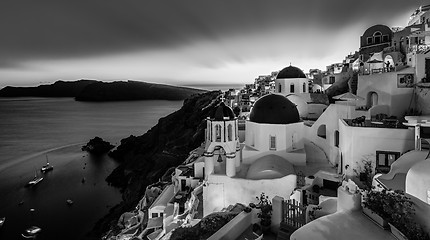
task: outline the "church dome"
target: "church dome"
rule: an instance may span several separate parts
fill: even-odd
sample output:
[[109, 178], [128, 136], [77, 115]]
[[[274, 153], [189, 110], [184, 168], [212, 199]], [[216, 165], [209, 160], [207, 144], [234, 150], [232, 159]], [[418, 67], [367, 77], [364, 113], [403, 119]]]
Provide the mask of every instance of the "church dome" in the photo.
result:
[[250, 121], [253, 122], [265, 124], [289, 124], [293, 123], [300, 122], [300, 116], [295, 104], [294, 104], [285, 97], [281, 95], [275, 94], [270, 94], [262, 97], [257, 100], [252, 108], [250, 115]]
[[305, 73], [304, 75], [303, 71], [296, 67], [292, 66], [287, 66], [289, 67], [286, 67], [279, 72], [276, 78], [277, 79], [282, 79], [299, 78], [306, 78]]
[[225, 105], [224, 102], [221, 102], [214, 110], [211, 114], [210, 117], [212, 120], [218, 121], [229, 120], [233, 120], [235, 119], [235, 115], [233, 111], [230, 107]]

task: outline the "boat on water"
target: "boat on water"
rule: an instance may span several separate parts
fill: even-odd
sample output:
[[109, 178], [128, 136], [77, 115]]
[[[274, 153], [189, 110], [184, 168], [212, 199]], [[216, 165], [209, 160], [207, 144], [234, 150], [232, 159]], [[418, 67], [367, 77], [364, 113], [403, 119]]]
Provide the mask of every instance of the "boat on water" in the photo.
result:
[[46, 165], [42, 166], [41, 171], [43, 173], [47, 173], [45, 172], [51, 171], [53, 170], [53, 166], [51, 165], [50, 164], [47, 155], [46, 158], [46, 163], [47, 161]]
[[74, 202], [70, 199], [67, 199], [66, 202], [70, 207], [71, 204], [72, 206]]
[[43, 180], [43, 177], [39, 177], [37, 176], [37, 172], [35, 172], [35, 174], [34, 178], [30, 181], [29, 181], [27, 185], [29, 186], [33, 186], [37, 184]]
[[28, 228], [24, 231], [24, 233], [20, 234], [23, 236], [21, 237], [28, 238], [34, 238], [32, 239], [36, 238], [37, 234], [38, 234], [43, 230], [39, 227], [35, 226], [32, 226]]
[[4, 224], [6, 219], [7, 218], [4, 217], [0, 218], [0, 229]]

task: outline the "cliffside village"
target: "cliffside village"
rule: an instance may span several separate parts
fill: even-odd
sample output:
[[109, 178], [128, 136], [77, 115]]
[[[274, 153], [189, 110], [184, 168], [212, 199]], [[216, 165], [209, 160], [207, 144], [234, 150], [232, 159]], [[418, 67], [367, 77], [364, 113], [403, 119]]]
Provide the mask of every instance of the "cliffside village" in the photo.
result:
[[[191, 239], [192, 233], [207, 234], [207, 239], [352, 239], [398, 239], [403, 236], [409, 239], [429, 239], [430, 227], [430, 162], [429, 158], [430, 116], [430, 5], [420, 7], [411, 15], [407, 26], [392, 28], [380, 24], [369, 27], [360, 37], [360, 50], [346, 56], [343, 61], [329, 65], [325, 71], [312, 69], [306, 74], [299, 68], [291, 65], [265, 76], [260, 76], [242, 89], [223, 92], [213, 104], [216, 110], [207, 119], [206, 137], [201, 146], [193, 151], [183, 163], [166, 176], [171, 179], [148, 186], [145, 195], [133, 212], [123, 214], [118, 224], [123, 230], [116, 236], [106, 235], [107, 239]], [[330, 96], [326, 93], [343, 87], [348, 89], [341, 94]], [[217, 224], [225, 217], [233, 214], [221, 225]], [[394, 216], [402, 216], [403, 223]]]

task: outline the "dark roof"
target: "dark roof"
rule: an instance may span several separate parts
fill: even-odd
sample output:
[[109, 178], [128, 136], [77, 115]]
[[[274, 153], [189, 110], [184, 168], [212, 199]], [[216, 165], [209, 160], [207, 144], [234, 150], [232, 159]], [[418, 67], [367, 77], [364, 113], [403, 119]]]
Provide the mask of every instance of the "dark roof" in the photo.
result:
[[301, 78], [306, 78], [305, 73], [304, 75], [303, 71], [296, 67], [292, 66], [287, 66], [289, 67], [286, 67], [279, 72], [276, 79]]
[[294, 104], [282, 95], [274, 94], [270, 94], [264, 96], [257, 100], [252, 109], [250, 115], [250, 121], [258, 123], [273, 124], [288, 124], [293, 123], [300, 122], [300, 117], [297, 109], [295, 104]]
[[225, 105], [224, 102], [221, 102], [214, 110], [211, 114], [210, 117], [211, 119], [216, 121], [231, 120], [235, 119], [235, 115], [233, 111], [230, 107]]

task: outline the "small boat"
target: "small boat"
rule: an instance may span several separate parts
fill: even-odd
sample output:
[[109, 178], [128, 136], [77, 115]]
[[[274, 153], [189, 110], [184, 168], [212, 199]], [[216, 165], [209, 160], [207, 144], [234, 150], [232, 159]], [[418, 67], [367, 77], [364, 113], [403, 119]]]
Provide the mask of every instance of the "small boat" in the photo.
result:
[[74, 203], [71, 199], [67, 199], [66, 202], [68, 205], [72, 205]]
[[43, 230], [39, 227], [35, 226], [31, 226], [31, 227], [25, 230], [24, 233], [20, 234], [23, 236], [21, 237], [28, 238], [36, 238], [37, 234], [41, 232]]
[[35, 176], [34, 176], [33, 180], [32, 180], [28, 182], [28, 186], [33, 186], [37, 184], [44, 179], [42, 178], [44, 177], [39, 177], [37, 176], [37, 172], [35, 172]]
[[4, 217], [0, 218], [0, 229], [4, 224], [6, 219], [7, 218]]
[[53, 170], [53, 166], [51, 165], [50, 164], [48, 160], [48, 158], [46, 155], [46, 163], [47, 161], [46, 165], [42, 166], [41, 171], [43, 173], [47, 173], [45, 172], [51, 171]]

